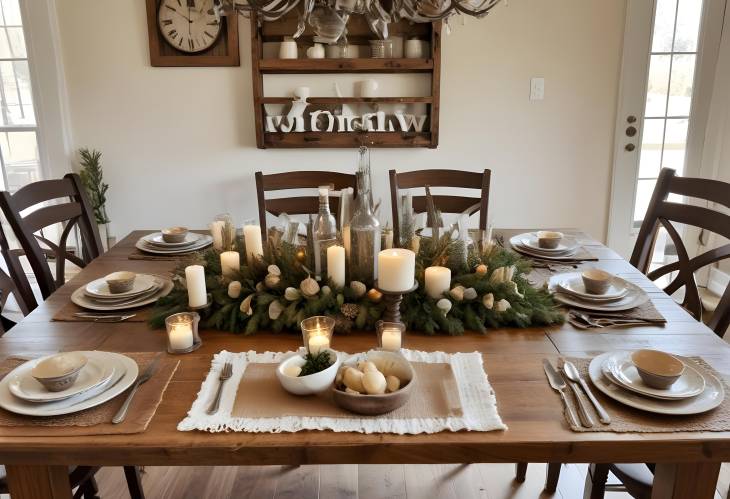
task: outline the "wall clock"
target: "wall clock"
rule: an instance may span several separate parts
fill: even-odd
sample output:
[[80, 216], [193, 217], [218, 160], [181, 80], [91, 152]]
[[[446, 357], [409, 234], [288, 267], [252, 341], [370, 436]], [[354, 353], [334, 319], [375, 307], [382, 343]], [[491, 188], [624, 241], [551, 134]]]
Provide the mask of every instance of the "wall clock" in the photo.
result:
[[217, 19], [212, 10], [214, 0], [146, 0], [151, 66], [238, 66], [240, 63], [238, 41], [238, 17], [234, 15]]

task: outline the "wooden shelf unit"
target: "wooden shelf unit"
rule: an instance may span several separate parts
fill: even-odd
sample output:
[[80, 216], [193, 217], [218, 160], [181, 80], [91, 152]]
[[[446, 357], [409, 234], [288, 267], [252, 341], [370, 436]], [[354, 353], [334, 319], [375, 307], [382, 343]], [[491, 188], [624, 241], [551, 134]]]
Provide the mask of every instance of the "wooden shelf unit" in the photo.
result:
[[[268, 42], [279, 42], [286, 36], [291, 36], [296, 29], [297, 16], [293, 13], [275, 22], [260, 22], [255, 14], [251, 15], [251, 41], [254, 112], [257, 147], [263, 148], [345, 148], [366, 145], [370, 147], [422, 147], [437, 148], [438, 141], [440, 86], [441, 22], [427, 23], [411, 23], [404, 21], [389, 25], [389, 34], [405, 37], [414, 36], [429, 42], [431, 51], [428, 58], [420, 59], [393, 58], [385, 59], [363, 58], [323, 59], [289, 59], [263, 58], [263, 43]], [[427, 130], [402, 132], [265, 132], [266, 104], [290, 104], [293, 100], [288, 97], [264, 97], [263, 74], [354, 74], [358, 73], [395, 74], [421, 73], [431, 75], [431, 95], [426, 97], [382, 97], [372, 98], [350, 97], [311, 97], [306, 100], [313, 105], [334, 105], [346, 103], [399, 104], [419, 103], [428, 105]], [[348, 40], [349, 44], [368, 45], [368, 40], [376, 38], [362, 16], [352, 15], [348, 24]], [[297, 41], [301, 45], [311, 45], [313, 33], [310, 26]]]

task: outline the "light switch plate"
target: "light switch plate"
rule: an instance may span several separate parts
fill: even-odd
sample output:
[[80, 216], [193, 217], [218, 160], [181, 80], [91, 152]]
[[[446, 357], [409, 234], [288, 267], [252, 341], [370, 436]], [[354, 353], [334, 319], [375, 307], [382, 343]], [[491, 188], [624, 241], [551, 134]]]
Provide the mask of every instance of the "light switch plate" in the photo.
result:
[[531, 78], [530, 85], [530, 100], [534, 101], [537, 100], [543, 100], [544, 96], [544, 78], [540, 77]]

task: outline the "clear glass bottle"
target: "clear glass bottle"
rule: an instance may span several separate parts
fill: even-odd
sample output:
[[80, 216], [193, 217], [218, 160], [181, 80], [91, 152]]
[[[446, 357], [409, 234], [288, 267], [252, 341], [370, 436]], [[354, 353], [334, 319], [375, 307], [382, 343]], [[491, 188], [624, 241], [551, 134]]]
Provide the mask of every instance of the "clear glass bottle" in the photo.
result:
[[377, 256], [380, 251], [381, 243], [381, 229], [379, 221], [375, 216], [372, 209], [372, 196], [368, 165], [367, 171], [358, 170], [357, 175], [358, 191], [356, 201], [356, 209], [350, 224], [350, 279], [360, 281], [368, 286], [372, 286], [374, 281], [377, 277]]
[[329, 203], [329, 186], [319, 186], [319, 210], [318, 215], [314, 222], [313, 229], [313, 241], [315, 274], [318, 281], [327, 275], [326, 265], [327, 259], [326, 253], [328, 248], [333, 245], [337, 244], [337, 226], [335, 218], [330, 212]]

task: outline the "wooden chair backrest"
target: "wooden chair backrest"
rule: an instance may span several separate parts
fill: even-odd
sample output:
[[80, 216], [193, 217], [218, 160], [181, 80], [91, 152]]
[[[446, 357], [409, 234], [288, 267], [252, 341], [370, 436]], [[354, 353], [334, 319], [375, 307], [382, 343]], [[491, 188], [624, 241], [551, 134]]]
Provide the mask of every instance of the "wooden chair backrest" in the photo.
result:
[[[5, 191], [0, 192], [0, 207], [19, 242], [27, 258], [36, 277], [42, 296], [46, 298], [65, 282], [65, 263], [67, 259], [81, 268], [103, 253], [103, 248], [94, 216], [92, 207], [79, 176], [75, 174], [66, 174], [63, 179], [41, 181], [26, 185], [13, 194]], [[67, 241], [73, 227], [78, 227], [82, 239], [83, 249], [82, 257], [68, 252]], [[57, 244], [37, 233], [43, 229], [60, 222], [64, 229]], [[46, 260], [47, 255], [56, 260], [56, 277], [55, 280]], [[22, 212], [38, 205], [42, 205], [23, 216]], [[63, 200], [59, 204], [42, 204], [53, 200]]]
[[[316, 188], [323, 185], [328, 185], [333, 190], [339, 190], [350, 187], [356, 192], [357, 188], [355, 175], [325, 171], [297, 171], [265, 175], [259, 170], [255, 175], [258, 204], [259, 220], [264, 240], [267, 234], [266, 217], [267, 212], [277, 216], [283, 213], [291, 215], [310, 214], [318, 214], [319, 206], [318, 196], [301, 196], [272, 199], [266, 199], [265, 193], [271, 191], [290, 190], [310, 188]], [[339, 199], [335, 197], [330, 197], [330, 209], [334, 216], [338, 218]]]
[[[670, 193], [711, 202], [730, 208], [730, 184], [721, 181], [697, 178], [678, 177], [672, 169], [664, 168], [660, 173], [629, 262], [653, 280], [674, 272], [678, 273], [664, 289], [667, 294], [672, 294], [684, 286], [685, 292], [682, 306], [698, 320], [702, 319], [703, 309], [694, 273], [703, 267], [725, 259], [730, 258], [730, 243], [708, 251], [691, 258], [676, 228], [673, 223], [684, 224], [709, 231], [730, 239], [730, 216], [710, 208], [668, 201]], [[654, 247], [660, 227], [664, 227], [676, 248], [678, 260], [649, 272]], [[723, 335], [730, 325], [730, 286], [728, 286], [720, 300], [719, 304], [708, 324], [718, 335]]]
[[[399, 226], [400, 217], [399, 212], [400, 207], [399, 190], [403, 189], [433, 187], [447, 187], [477, 189], [481, 190], [480, 196], [432, 195], [436, 208], [443, 213], [459, 213], [466, 212], [470, 215], [479, 211], [479, 229], [486, 230], [487, 226], [490, 183], [491, 179], [491, 170], [485, 169], [481, 172], [477, 172], [443, 169], [433, 169], [398, 173], [394, 170], [389, 170], [391, 202], [394, 232], [394, 241], [400, 241]], [[422, 213], [427, 211], [426, 195], [412, 197], [414, 213]]]

